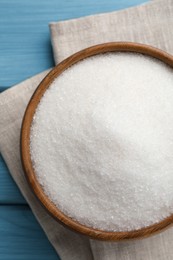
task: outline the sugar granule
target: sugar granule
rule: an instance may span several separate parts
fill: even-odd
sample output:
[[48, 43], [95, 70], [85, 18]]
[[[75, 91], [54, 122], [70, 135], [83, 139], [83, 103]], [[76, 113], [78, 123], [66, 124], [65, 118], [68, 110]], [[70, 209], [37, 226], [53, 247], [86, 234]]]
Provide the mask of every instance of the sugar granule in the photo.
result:
[[141, 55], [129, 53], [109, 53], [88, 58], [72, 66], [55, 79], [42, 98], [36, 110], [31, 128], [30, 141], [30, 151], [35, 173], [46, 194], [58, 208], [67, 215], [86, 226], [109, 231], [125, 231], [137, 229], [156, 223], [173, 213], [173, 76], [172, 69], [156, 59]]

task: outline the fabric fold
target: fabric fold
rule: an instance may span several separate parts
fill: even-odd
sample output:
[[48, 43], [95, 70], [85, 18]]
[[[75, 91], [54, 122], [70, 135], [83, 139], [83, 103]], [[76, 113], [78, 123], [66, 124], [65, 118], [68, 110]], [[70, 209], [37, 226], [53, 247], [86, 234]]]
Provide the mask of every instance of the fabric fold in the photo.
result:
[[72, 54], [90, 46], [106, 42], [117, 41], [126, 41], [142, 43], [152, 45], [168, 52], [173, 53], [172, 35], [173, 13], [173, 0], [157, 0], [134, 7], [123, 10], [84, 17], [76, 19], [58, 22], [57, 23], [53, 22], [49, 24], [52, 44], [55, 62], [56, 64]]

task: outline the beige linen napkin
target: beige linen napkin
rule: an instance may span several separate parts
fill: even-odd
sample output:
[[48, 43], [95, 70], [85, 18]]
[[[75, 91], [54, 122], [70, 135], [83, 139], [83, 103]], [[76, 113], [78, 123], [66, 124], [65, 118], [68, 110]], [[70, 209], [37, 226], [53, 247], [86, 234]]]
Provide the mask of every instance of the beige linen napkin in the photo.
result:
[[[79, 260], [90, 260], [94, 259], [99, 260], [169, 260], [173, 259], [173, 229], [170, 229], [154, 237], [142, 240], [117, 243], [100, 242], [89, 239], [68, 230], [59, 224], [45, 212], [31, 192], [26, 182], [21, 166], [19, 150], [19, 142], [21, 123], [26, 106], [33, 92], [41, 80], [48, 72], [48, 70], [11, 88], [0, 95], [0, 149], [3, 156], [13, 177], [45, 232], [62, 259], [66, 260], [70, 259]], [[111, 41], [119, 41], [124, 40], [148, 43], [161, 48], [173, 54], [173, 48], [172, 44], [173, 38], [171, 31], [173, 23], [173, 0], [158, 0], [144, 5], [117, 12], [97, 15], [73, 20], [50, 24], [52, 44], [56, 63], [63, 59], [74, 52], [94, 44]]]
[[80, 50], [96, 44], [114, 41], [127, 41], [143, 43], [152, 45], [169, 52], [173, 54], [173, 0], [156, 0], [149, 3], [119, 11], [108, 13], [85, 17], [77, 19], [70, 20], [54, 23], [56, 22], [50, 23], [51, 38], [55, 62], [56, 64], [70, 55]]

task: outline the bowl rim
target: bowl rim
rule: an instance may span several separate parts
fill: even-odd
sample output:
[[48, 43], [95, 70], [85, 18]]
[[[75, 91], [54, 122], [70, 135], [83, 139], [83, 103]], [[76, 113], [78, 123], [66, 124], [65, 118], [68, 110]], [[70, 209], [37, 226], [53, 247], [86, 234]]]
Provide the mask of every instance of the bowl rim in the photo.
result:
[[59, 210], [48, 197], [44, 192], [43, 189], [37, 180], [32, 164], [30, 153], [30, 129], [33, 117], [38, 104], [43, 95], [50, 85], [54, 79], [60, 75], [64, 70], [76, 63], [82, 60], [91, 56], [108, 52], [131, 52], [140, 53], [145, 55], [150, 56], [162, 61], [167, 64], [173, 69], [173, 56], [159, 49], [152, 47], [148, 45], [130, 42], [110, 42], [89, 47], [74, 54], [64, 60], [52, 69], [41, 82], [36, 89], [29, 102], [24, 115], [22, 123], [20, 141], [20, 146], [21, 160], [24, 172], [28, 183], [32, 191], [35, 195], [41, 204], [51, 216], [59, 222], [72, 230], [95, 239], [101, 240], [114, 241], [137, 238], [143, 238], [161, 231], [166, 228], [173, 224], [173, 214], [159, 222], [149, 226], [139, 229], [130, 231], [114, 232], [107, 231], [95, 229], [84, 225], [71, 218]]

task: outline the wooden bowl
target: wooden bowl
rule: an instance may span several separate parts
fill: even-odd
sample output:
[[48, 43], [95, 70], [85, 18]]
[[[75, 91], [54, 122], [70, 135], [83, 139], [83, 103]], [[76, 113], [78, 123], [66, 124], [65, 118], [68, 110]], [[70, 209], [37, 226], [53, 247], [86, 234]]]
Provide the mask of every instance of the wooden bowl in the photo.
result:
[[94, 55], [103, 53], [108, 52], [134, 52], [143, 54], [151, 56], [160, 60], [167, 64], [173, 68], [173, 56], [170, 55], [158, 49], [145, 45], [135, 43], [119, 42], [107, 43], [90, 47], [79, 52], [71, 56], [63, 61], [53, 69], [51, 71], [43, 80], [39, 85], [32, 97], [28, 105], [24, 116], [23, 121], [21, 132], [21, 158], [23, 166], [24, 171], [29, 184], [32, 190], [41, 203], [51, 216], [52, 216], [58, 221], [73, 230], [80, 233], [88, 236], [95, 239], [111, 241], [117, 241], [126, 239], [139, 238], [145, 237], [160, 231], [169, 226], [173, 223], [173, 214], [160, 222], [144, 228], [127, 232], [111, 232], [103, 231], [91, 228], [83, 225], [72, 219], [59, 210], [51, 201], [46, 195], [43, 190], [41, 186], [37, 180], [32, 164], [30, 153], [30, 130], [33, 117], [38, 104], [43, 95], [53, 80], [69, 67], [83, 59]]

